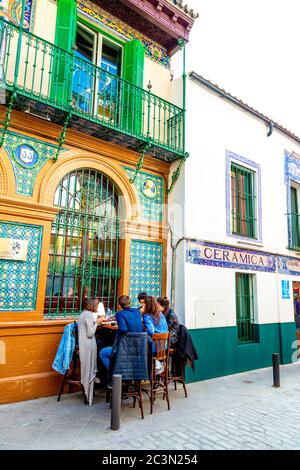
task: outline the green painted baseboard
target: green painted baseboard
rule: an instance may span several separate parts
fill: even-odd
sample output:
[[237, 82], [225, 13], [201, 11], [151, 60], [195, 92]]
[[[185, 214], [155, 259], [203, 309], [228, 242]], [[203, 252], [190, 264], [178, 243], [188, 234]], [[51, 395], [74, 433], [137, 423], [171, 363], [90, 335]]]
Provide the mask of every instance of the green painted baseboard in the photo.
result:
[[195, 363], [195, 373], [188, 366], [186, 369], [186, 382], [192, 382], [199, 381], [261, 368], [272, 366], [272, 353], [279, 353], [282, 365], [292, 362], [293, 344], [296, 339], [296, 328], [295, 323], [276, 323], [274, 324], [257, 324], [256, 327], [258, 342], [254, 343], [239, 344], [237, 340], [237, 327], [212, 328], [189, 330], [198, 353], [199, 359]]

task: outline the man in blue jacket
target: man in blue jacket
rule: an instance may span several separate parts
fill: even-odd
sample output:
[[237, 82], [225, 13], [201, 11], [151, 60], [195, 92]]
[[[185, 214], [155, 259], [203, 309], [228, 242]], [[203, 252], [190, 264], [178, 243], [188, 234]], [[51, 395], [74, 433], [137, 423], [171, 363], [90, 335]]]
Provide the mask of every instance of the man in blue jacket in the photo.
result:
[[[116, 319], [118, 326], [118, 334], [124, 334], [128, 332], [136, 332], [136, 333], [144, 331], [141, 314], [137, 308], [130, 308], [130, 297], [123, 295], [118, 299], [118, 303], [121, 309], [121, 310], [116, 313]], [[109, 369], [110, 361], [112, 355], [113, 347], [110, 346], [102, 349], [99, 354], [102, 361], [107, 370]]]

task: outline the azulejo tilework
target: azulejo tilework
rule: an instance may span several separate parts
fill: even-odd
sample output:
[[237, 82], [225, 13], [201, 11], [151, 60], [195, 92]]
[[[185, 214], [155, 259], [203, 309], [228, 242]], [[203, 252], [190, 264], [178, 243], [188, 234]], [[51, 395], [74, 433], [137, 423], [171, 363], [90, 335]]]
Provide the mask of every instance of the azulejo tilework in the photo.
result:
[[[21, 11], [22, 7], [22, 0], [0, 0], [0, 16], [4, 16], [10, 21], [18, 25], [20, 24]], [[24, 24], [23, 25], [26, 30], [33, 30], [35, 15], [36, 4], [36, 0], [25, 0]]]
[[[139, 172], [136, 176], [134, 184], [138, 191], [142, 212], [142, 217], [147, 220], [152, 221], [161, 222], [163, 217], [164, 191], [164, 183], [163, 178], [150, 174], [143, 172]], [[135, 171], [132, 169], [127, 167], [125, 168], [130, 178], [134, 175]]]
[[7, 132], [4, 145], [4, 148], [8, 155], [12, 163], [16, 180], [16, 193], [31, 197], [33, 190], [37, 174], [48, 160], [53, 158], [56, 152], [56, 146], [34, 139], [29, 138], [12, 132]]
[[42, 235], [42, 227], [28, 224], [20, 224], [0, 221], [0, 238], [7, 238], [23, 240], [28, 240], [28, 249], [26, 261], [20, 261], [0, 259], [0, 311], [31, 311], [35, 309], [36, 303], [37, 286], [39, 273], [40, 258]]
[[155, 62], [159, 63], [168, 68], [170, 68], [170, 58], [167, 53], [166, 49], [157, 43], [126, 24], [122, 21], [107, 12], [97, 5], [96, 5], [88, 0], [82, 1], [77, 1], [78, 9], [82, 14], [100, 25], [103, 25], [110, 28], [111, 30], [120, 34], [126, 38], [131, 40], [136, 39], [140, 40], [144, 46], [146, 55]]
[[153, 242], [138, 240], [131, 240], [131, 247], [130, 272], [130, 296], [132, 300], [132, 305], [136, 305], [138, 293], [144, 291], [151, 295], [157, 297], [161, 295], [162, 285], [162, 244], [157, 242]]

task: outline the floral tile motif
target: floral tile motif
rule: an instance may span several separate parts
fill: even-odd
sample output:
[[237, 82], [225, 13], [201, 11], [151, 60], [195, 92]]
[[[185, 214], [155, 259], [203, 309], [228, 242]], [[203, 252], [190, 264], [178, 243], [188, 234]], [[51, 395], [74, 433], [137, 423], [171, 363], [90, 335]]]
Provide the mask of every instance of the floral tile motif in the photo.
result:
[[0, 259], [0, 311], [31, 311], [35, 309], [36, 305], [37, 288], [39, 273], [41, 245], [42, 239], [42, 226], [13, 223], [0, 221], [0, 238], [7, 238], [23, 240], [28, 240], [28, 252], [26, 261], [20, 261]]
[[137, 297], [140, 292], [144, 291], [153, 296], [157, 297], [162, 294], [162, 244], [157, 242], [153, 242], [137, 240], [131, 240], [131, 247], [130, 272], [130, 296], [132, 300], [132, 305], [137, 304]]
[[[19, 26], [20, 25], [20, 21], [22, 5], [22, 0], [0, 0], [0, 17], [3, 16], [15, 24]], [[24, 23], [23, 25], [24, 29], [32, 31], [34, 25], [36, 4], [36, 0], [25, 0]]]
[[80, 12], [100, 25], [106, 26], [130, 40], [137, 39], [141, 41], [144, 46], [145, 52], [148, 57], [154, 61], [161, 64], [167, 68], [170, 68], [170, 58], [167, 53], [166, 49], [154, 41], [147, 37], [101, 8], [101, 7], [88, 0], [82, 1], [77, 0], [78, 11]]
[[4, 144], [4, 148], [10, 158], [14, 171], [16, 182], [16, 190], [17, 194], [21, 194], [27, 196], [32, 196], [37, 174], [48, 160], [53, 158], [56, 152], [56, 147], [53, 145], [15, 133], [7, 132]]
[[[139, 199], [141, 206], [143, 219], [150, 220], [148, 221], [162, 222], [163, 217], [164, 201], [164, 182], [162, 177], [155, 176], [144, 172], [139, 172], [136, 176], [134, 184], [138, 191]], [[125, 167], [125, 169], [128, 174], [130, 178], [134, 176], [135, 170]]]

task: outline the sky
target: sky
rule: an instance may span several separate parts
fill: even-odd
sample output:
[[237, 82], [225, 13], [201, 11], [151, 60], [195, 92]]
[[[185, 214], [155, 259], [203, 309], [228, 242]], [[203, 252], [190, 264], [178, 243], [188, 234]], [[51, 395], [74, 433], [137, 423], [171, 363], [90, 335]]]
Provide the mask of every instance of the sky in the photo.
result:
[[300, 0], [187, 0], [188, 6], [199, 13], [199, 18], [195, 21], [187, 51], [187, 72], [194, 71], [215, 83], [248, 104], [295, 133], [300, 136]]

